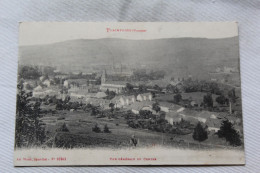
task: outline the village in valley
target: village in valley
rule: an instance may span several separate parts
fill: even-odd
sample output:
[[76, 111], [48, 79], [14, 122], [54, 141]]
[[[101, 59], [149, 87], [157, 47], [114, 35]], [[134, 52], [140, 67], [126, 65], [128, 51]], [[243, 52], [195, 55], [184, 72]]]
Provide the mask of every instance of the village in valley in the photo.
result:
[[[191, 149], [239, 148], [243, 147], [243, 138], [241, 100], [241, 92], [240, 83], [236, 83], [239, 72], [235, 67], [224, 66], [211, 68], [211, 71], [207, 73], [205, 78], [200, 79], [192, 74], [185, 72], [181, 75], [167, 72], [167, 68], [159, 64], [130, 64], [114, 61], [109, 64], [92, 64], [86, 67], [70, 69], [62, 65], [19, 65], [17, 102], [16, 147], [26, 147], [31, 146], [67, 148], [116, 147], [150, 147], [157, 146], [187, 148]], [[25, 114], [31, 115], [26, 120], [22, 118]], [[29, 125], [33, 119], [34, 126]], [[26, 131], [24, 126], [28, 127]]]

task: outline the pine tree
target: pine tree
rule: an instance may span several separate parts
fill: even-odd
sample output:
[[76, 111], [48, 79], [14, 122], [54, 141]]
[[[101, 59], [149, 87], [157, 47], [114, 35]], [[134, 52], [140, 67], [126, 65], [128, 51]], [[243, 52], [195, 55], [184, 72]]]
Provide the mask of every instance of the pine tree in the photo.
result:
[[16, 115], [16, 119], [15, 140], [15, 147], [27, 147], [35, 145], [39, 145], [43, 143], [45, 139], [45, 129], [41, 126], [39, 121], [40, 113], [40, 102], [32, 103], [30, 101], [32, 94], [33, 93], [26, 93], [23, 89], [23, 85], [18, 85], [17, 88], [18, 94], [17, 94]]
[[199, 122], [194, 129], [193, 135], [193, 139], [198, 141], [200, 142], [205, 140], [209, 137], [208, 136], [206, 129], [202, 127], [201, 123]]
[[203, 101], [206, 106], [209, 107], [213, 107], [213, 102], [212, 95], [213, 94], [209, 93], [203, 97]]
[[105, 124], [104, 128], [103, 132], [104, 130], [104, 133], [110, 133], [110, 131], [107, 125], [108, 124]]
[[232, 124], [229, 120], [223, 120], [219, 131], [218, 130], [218, 135], [220, 138], [224, 138], [231, 144], [229, 145], [236, 146], [240, 146], [242, 143], [242, 141], [241, 141], [239, 133], [235, 130]]
[[69, 132], [69, 129], [67, 127], [65, 123], [63, 123], [63, 125], [59, 128], [55, 130], [58, 132]]

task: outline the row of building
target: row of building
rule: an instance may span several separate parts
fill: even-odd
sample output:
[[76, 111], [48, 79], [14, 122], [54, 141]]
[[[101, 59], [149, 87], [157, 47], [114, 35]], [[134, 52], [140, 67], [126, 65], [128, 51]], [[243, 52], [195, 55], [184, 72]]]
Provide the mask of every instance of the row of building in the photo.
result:
[[[82, 85], [78, 86], [70, 84], [67, 79], [63, 83], [63, 87], [69, 88], [67, 94], [74, 100], [79, 100], [84, 103], [102, 107], [104, 109], [110, 109], [110, 103], [114, 103], [115, 108], [123, 108], [131, 111], [135, 114], [139, 114], [141, 110], [148, 110], [156, 114], [152, 107], [155, 102], [152, 97], [151, 93], [147, 93], [136, 95], [138, 96], [132, 95], [127, 96], [123, 95], [117, 95], [111, 100], [106, 99], [107, 95], [106, 90], [113, 91], [118, 94], [121, 93], [126, 86], [126, 82], [116, 81], [108, 81], [106, 71], [104, 71], [101, 77], [101, 85], [97, 86], [95, 85], [86, 86], [88, 85]], [[193, 123], [201, 122], [207, 125], [209, 130], [214, 131], [218, 131], [221, 125], [221, 121], [225, 118], [227, 118], [227, 114], [225, 116], [220, 113], [205, 111], [197, 111], [185, 108], [181, 106], [169, 102], [159, 101], [160, 110], [165, 113], [165, 119], [171, 124], [179, 122], [183, 119], [189, 121]], [[59, 97], [64, 99], [64, 94], [60, 94], [60, 89], [57, 87], [52, 87], [49, 79], [46, 79], [41, 82], [48, 87], [45, 88], [39, 85], [33, 91], [33, 97], [40, 97], [48, 95], [56, 95]], [[228, 117], [229, 120], [236, 124], [242, 123], [241, 122], [240, 118]], [[90, 92], [90, 89], [94, 89], [94, 92]]]

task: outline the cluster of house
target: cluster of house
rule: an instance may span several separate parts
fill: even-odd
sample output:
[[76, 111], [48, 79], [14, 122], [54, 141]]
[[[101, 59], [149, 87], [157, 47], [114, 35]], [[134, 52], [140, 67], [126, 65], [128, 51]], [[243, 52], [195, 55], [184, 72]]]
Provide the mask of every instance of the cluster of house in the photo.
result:
[[[132, 112], [137, 113], [135, 114], [139, 113], [139, 109], [134, 109], [136, 105], [143, 105], [144, 102], [147, 102], [152, 103], [152, 95], [149, 93], [140, 94], [136, 96], [135, 95], [131, 95], [127, 96], [121, 95], [116, 96], [112, 99], [110, 100], [104, 99], [105, 93], [104, 92], [100, 92], [95, 95], [89, 96], [91, 95], [87, 95], [86, 98], [85, 103], [88, 104], [88, 103], [93, 105], [102, 107], [104, 109], [110, 109], [109, 104], [112, 103], [113, 103], [115, 108], [124, 108], [132, 110]], [[101, 96], [103, 97], [98, 97]]]
[[[221, 124], [223, 120], [227, 119], [234, 125], [240, 125], [241, 123], [241, 119], [229, 115], [229, 114], [221, 112], [200, 111], [190, 110], [192, 109], [187, 109], [178, 105], [166, 103], [159, 103], [163, 106], [161, 107], [166, 107], [166, 114], [165, 119], [171, 124], [173, 124], [181, 121], [182, 119], [190, 122], [196, 125], [199, 121], [207, 126], [209, 131], [217, 132], [220, 128]], [[236, 130], [240, 132], [243, 130], [238, 128]]]
[[[237, 131], [242, 132], [242, 129], [240, 129], [241, 120], [242, 119], [231, 116], [227, 116], [229, 115], [225, 113], [214, 112], [204, 111], [197, 111], [189, 109], [186, 108], [172, 103], [166, 102], [159, 102], [160, 111], [165, 112], [165, 120], [166, 120], [171, 124], [177, 123], [183, 120], [189, 121], [190, 122], [194, 124], [196, 124], [199, 122], [203, 123], [203, 124], [207, 125], [209, 131], [217, 132], [220, 128], [222, 121], [227, 118], [235, 127]], [[142, 110], [148, 110], [152, 112], [154, 114], [161, 114], [155, 112], [152, 107], [155, 102], [155, 101], [149, 99], [145, 99], [144, 100], [145, 97], [140, 95], [140, 98], [138, 99], [130, 105], [126, 107], [127, 103], [124, 107], [130, 109], [133, 113], [138, 114]], [[120, 102], [125, 103], [124, 102], [121, 97]], [[143, 99], [140, 100], [141, 96]], [[150, 98], [152, 97], [147, 96]]]
[[44, 79], [43, 75], [42, 77], [40, 77], [41, 84], [40, 84], [33, 89], [33, 93], [32, 91], [34, 97], [45, 97], [47, 95], [55, 95], [59, 94], [59, 89], [57, 87], [53, 86], [51, 86], [51, 80], [47, 79]]
[[[75, 99], [81, 99], [90, 98], [89, 96], [90, 94], [92, 98], [93, 96], [89, 93], [94, 93], [103, 92], [102, 97], [106, 97], [105, 91], [113, 91], [117, 94], [120, 94], [126, 86], [126, 82], [124, 81], [109, 81], [106, 72], [106, 70], [104, 70], [100, 77], [101, 77], [101, 83], [100, 85], [92, 84], [83, 80], [75, 81], [71, 79], [64, 80], [69, 76], [59, 75], [54, 76], [57, 77], [61, 79], [59, 85], [64, 87], [68, 89], [68, 94]], [[43, 76], [40, 77], [41, 85], [34, 87], [33, 92], [33, 96], [38, 97], [42, 97], [46, 95], [60, 95], [59, 90], [57, 85], [56, 87], [50, 84], [54, 83], [53, 82], [51, 78], [47, 78]], [[152, 85], [158, 85], [162, 84], [162, 81], [157, 80], [159, 81], [154, 81], [150, 84]], [[154, 90], [152, 89], [148, 89], [148, 92], [152, 92]], [[163, 82], [165, 83], [165, 86], [169, 81], [167, 80]], [[161, 92], [165, 92], [167, 91], [163, 91]], [[146, 98], [143, 99], [146, 100]]]
[[35, 89], [34, 87], [32, 94], [33, 92], [33, 97], [37, 97], [41, 98], [47, 96], [45, 95], [54, 96], [54, 95], [58, 96], [62, 93], [58, 92], [61, 91], [56, 87], [51, 87], [45, 88], [39, 85], [39, 87], [38, 85]]
[[[70, 84], [69, 80], [65, 80], [62, 85], [67, 88], [69, 88], [67, 93], [71, 98], [73, 100], [78, 101], [80, 100], [84, 103], [102, 107], [104, 109], [110, 109], [110, 103], [113, 103], [115, 108], [124, 108], [131, 111], [135, 114], [139, 114], [141, 110], [148, 110], [155, 114], [159, 114], [154, 111], [152, 107], [155, 102], [152, 97], [151, 93], [145, 93], [137, 95], [138, 96], [132, 95], [127, 96], [119, 94], [126, 86], [125, 82], [115, 81], [111, 82], [107, 81], [105, 70], [101, 77], [101, 85], [82, 85], [78, 86]], [[165, 119], [171, 124], [179, 122], [183, 119], [189, 121], [193, 123], [201, 122], [207, 125], [209, 130], [217, 132], [221, 125], [222, 120], [228, 116], [220, 113], [205, 111], [197, 111], [185, 108], [185, 107], [164, 101], [164, 99], [159, 101], [160, 111], [165, 112]], [[59, 87], [55, 86], [51, 86], [51, 80], [42, 78], [39, 78], [46, 87], [39, 85], [33, 89], [33, 97], [43, 97], [47, 95], [55, 95], [59, 97], [64, 99], [66, 95], [60, 93]], [[105, 99], [107, 97], [106, 90], [113, 91], [118, 94], [111, 100]], [[241, 123], [241, 119], [232, 117], [227, 118], [235, 125]], [[195, 101], [192, 101], [190, 104], [198, 105]], [[180, 84], [179, 80], [176, 84]], [[239, 129], [236, 130], [240, 131]]]

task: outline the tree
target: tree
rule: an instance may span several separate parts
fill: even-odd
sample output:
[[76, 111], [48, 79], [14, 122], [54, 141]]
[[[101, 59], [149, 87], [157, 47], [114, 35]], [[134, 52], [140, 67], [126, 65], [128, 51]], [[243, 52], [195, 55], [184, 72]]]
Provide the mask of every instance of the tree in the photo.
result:
[[83, 106], [83, 110], [86, 112], [88, 112], [92, 107], [92, 106], [89, 102], [88, 104]]
[[220, 139], [221, 138], [225, 138], [230, 144], [230, 145], [235, 146], [240, 146], [242, 144], [239, 133], [235, 130], [232, 124], [229, 120], [223, 120], [219, 131], [217, 133]]
[[116, 95], [117, 94], [113, 91], [110, 91], [109, 94], [109, 99], [113, 99]]
[[133, 144], [136, 148], [136, 146], [138, 142], [139, 141], [135, 138], [134, 134], [131, 138], [132, 145]]
[[71, 109], [77, 110], [79, 107], [79, 103], [77, 102], [73, 102], [71, 105]]
[[210, 84], [211, 92], [212, 93], [217, 95], [221, 95], [222, 93], [222, 92], [219, 87], [217, 83], [212, 83]]
[[149, 78], [155, 80], [156, 80], [164, 78], [165, 74], [166, 74], [164, 70], [159, 70], [155, 71], [151, 71], [149, 74]]
[[206, 93], [208, 94], [204, 96], [203, 99], [204, 104], [208, 107], [213, 107], [213, 103], [212, 94], [210, 93]]
[[92, 128], [92, 132], [93, 131], [97, 133], [100, 133], [101, 131], [99, 127], [98, 128], [98, 124], [94, 124], [96, 125]]
[[228, 93], [229, 100], [233, 102], [234, 104], [236, 101], [236, 95], [234, 87], [233, 89], [231, 89]]
[[46, 75], [53, 75], [54, 73], [55, 68], [54, 67], [46, 66], [43, 68], [43, 73]]
[[25, 87], [26, 90], [33, 90], [33, 88], [30, 84], [26, 84]]
[[106, 93], [107, 97], [107, 99], [111, 99], [115, 97], [116, 95], [117, 94], [113, 91], [109, 91], [108, 88], [105, 93]]
[[109, 106], [111, 110], [112, 113], [114, 110], [115, 103], [114, 105], [114, 103], [110, 103]]
[[56, 106], [56, 110], [63, 110], [63, 104], [61, 99], [60, 98], [57, 102]]
[[104, 133], [110, 133], [111, 132], [108, 127], [106, 123], [104, 127], [104, 128], [103, 132], [104, 130]]
[[151, 117], [152, 116], [152, 112], [148, 110], [141, 110], [139, 111], [140, 117], [144, 118], [142, 119], [147, 119]]
[[109, 94], [109, 89], [107, 89], [106, 92], [105, 92], [108, 97]]
[[134, 86], [132, 84], [128, 83], [126, 83], [126, 89], [125, 87], [126, 91], [126, 92], [130, 93], [133, 92]]
[[93, 106], [91, 108], [91, 115], [93, 116], [97, 115], [98, 111], [97, 107]]
[[64, 100], [64, 103], [68, 103], [70, 100], [71, 99], [70, 96], [67, 95]]
[[19, 69], [19, 75], [21, 78], [28, 79], [38, 79], [41, 75], [41, 71], [40, 73], [37, 67], [28, 66], [24, 66], [20, 68]]
[[165, 119], [166, 113], [162, 111], [161, 113], [160, 111], [160, 119], [166, 120]]
[[60, 91], [61, 94], [68, 94], [68, 88], [67, 88], [64, 86], [63, 85]]
[[170, 93], [174, 93], [174, 86], [170, 84], [169, 83], [166, 87], [166, 91]]
[[227, 102], [228, 104], [228, 99], [223, 95], [221, 95], [216, 98], [216, 102], [222, 105], [226, 104]]
[[162, 91], [162, 88], [157, 85], [154, 85], [153, 89], [158, 91]]
[[145, 85], [141, 84], [140, 86], [139, 84], [139, 90], [138, 88], [139, 93], [141, 93], [146, 92], [147, 88]]
[[155, 112], [156, 111], [157, 114], [161, 109], [158, 102], [154, 102], [156, 103], [153, 103], [152, 108]]
[[15, 146], [18, 147], [26, 147], [35, 145], [39, 145], [43, 143], [45, 139], [45, 131], [44, 127], [41, 126], [39, 121], [40, 113], [40, 107], [41, 103], [40, 102], [32, 103], [30, 102], [32, 94], [30, 91], [30, 93], [26, 93], [23, 89], [23, 85], [18, 85], [17, 88], [18, 92], [17, 96], [16, 115], [16, 120], [15, 141]]
[[200, 142], [205, 140], [209, 137], [208, 136], [206, 129], [202, 127], [201, 123], [199, 122], [194, 129], [193, 135], [193, 139], [198, 141]]
[[169, 83], [166, 87], [166, 91], [169, 93], [179, 93], [180, 92], [177, 86], [174, 86], [170, 84]]
[[178, 103], [182, 100], [182, 96], [179, 92], [178, 94], [175, 94], [174, 97], [174, 103]]
[[63, 124], [60, 128], [56, 129], [56, 132], [69, 132], [69, 130], [64, 122]]
[[155, 92], [151, 92], [152, 98], [155, 98], [156, 96]]

